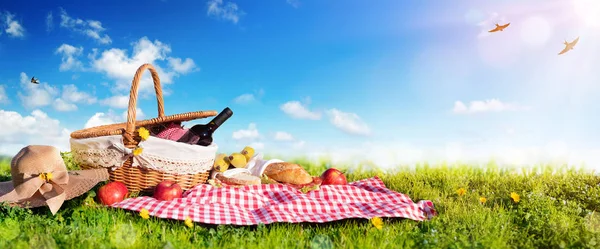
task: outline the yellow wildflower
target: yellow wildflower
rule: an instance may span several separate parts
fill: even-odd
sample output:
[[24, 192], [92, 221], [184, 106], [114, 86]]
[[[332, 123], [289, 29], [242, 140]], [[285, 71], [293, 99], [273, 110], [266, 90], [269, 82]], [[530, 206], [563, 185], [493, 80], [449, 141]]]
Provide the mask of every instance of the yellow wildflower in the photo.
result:
[[47, 173], [42, 173], [38, 176], [42, 179], [46, 181], [48, 181], [52, 180], [53, 176], [51, 172]]
[[516, 204], [517, 203], [520, 201], [520, 197], [517, 193], [513, 192], [510, 195], [510, 196]]
[[144, 219], [149, 219], [149, 211], [147, 209], [143, 208], [140, 211], [140, 216]]
[[485, 204], [487, 201], [488, 200], [484, 197], [480, 197], [479, 199], [480, 203]]
[[143, 148], [141, 147], [136, 147], [133, 151], [133, 155], [136, 156], [140, 155], [143, 151]]
[[144, 127], [140, 127], [138, 130], [138, 132], [139, 136], [143, 139], [141, 140], [147, 140], [150, 135], [149, 131], [145, 128]]
[[370, 220], [371, 222], [377, 229], [382, 230], [383, 224], [383, 222], [381, 218], [379, 217], [374, 217]]
[[184, 222], [186, 226], [189, 226], [187, 227], [192, 228], [194, 226], [193, 221], [189, 218], [191, 217], [187, 217]]
[[467, 191], [463, 188], [459, 188], [456, 192], [459, 196], [461, 196], [465, 194], [466, 192]]

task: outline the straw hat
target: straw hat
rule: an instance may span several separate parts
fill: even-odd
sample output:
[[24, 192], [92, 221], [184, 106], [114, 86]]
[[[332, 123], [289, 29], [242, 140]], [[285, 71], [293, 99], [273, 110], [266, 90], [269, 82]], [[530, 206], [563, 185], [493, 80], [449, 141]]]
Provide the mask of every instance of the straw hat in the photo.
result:
[[0, 182], [0, 202], [6, 202], [10, 205], [24, 207], [33, 207], [48, 206], [54, 216], [65, 200], [69, 200], [85, 193], [95, 186], [98, 183], [109, 179], [109, 175], [106, 169], [68, 171], [58, 149], [52, 146], [38, 145], [30, 145], [20, 150], [11, 162], [11, 169], [12, 181], [6, 182]]

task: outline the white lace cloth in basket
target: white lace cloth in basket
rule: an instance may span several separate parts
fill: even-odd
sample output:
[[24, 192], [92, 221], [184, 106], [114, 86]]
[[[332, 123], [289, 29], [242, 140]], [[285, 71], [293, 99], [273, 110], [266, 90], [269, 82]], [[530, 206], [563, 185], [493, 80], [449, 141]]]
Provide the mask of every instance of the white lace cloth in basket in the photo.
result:
[[71, 152], [76, 163], [108, 168], [113, 170], [122, 166], [122, 163], [130, 157], [134, 158], [132, 167], [143, 167], [167, 173], [176, 174], [195, 174], [212, 170], [213, 165], [218, 146], [214, 143], [209, 146], [192, 145], [174, 141], [158, 138], [151, 136], [146, 140], [140, 142], [139, 146], [143, 148], [142, 154], [134, 157], [132, 149], [125, 148], [123, 143], [123, 139], [121, 135], [114, 135], [91, 138], [79, 139], [70, 138]]

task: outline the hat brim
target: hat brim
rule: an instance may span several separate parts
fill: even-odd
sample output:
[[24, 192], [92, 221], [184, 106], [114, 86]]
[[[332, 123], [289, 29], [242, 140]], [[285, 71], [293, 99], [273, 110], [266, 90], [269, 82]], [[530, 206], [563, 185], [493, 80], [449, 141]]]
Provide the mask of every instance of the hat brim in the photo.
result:
[[[69, 200], [82, 195], [87, 192], [99, 183], [109, 179], [109, 175], [107, 169], [93, 169], [89, 170], [83, 170], [69, 171], [69, 181], [63, 188], [65, 192], [65, 200]], [[46, 201], [38, 191], [32, 197], [24, 199], [20, 198], [14, 189], [12, 181], [0, 182], [0, 203], [5, 202], [12, 206], [16, 206], [28, 208], [47, 206]]]

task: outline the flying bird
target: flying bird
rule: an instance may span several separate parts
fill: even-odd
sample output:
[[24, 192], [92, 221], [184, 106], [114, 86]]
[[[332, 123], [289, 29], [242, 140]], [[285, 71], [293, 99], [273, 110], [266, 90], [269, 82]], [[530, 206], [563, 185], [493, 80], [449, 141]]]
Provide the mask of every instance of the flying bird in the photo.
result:
[[31, 83], [38, 84], [39, 84], [39, 80], [34, 77], [32, 77], [31, 82]]
[[565, 47], [558, 55], [564, 54], [570, 50], [574, 49], [574, 46], [578, 43], [579, 37], [578, 37], [570, 43], [565, 40], [564, 44], [565, 46]]
[[488, 31], [489, 32], [493, 32], [502, 31], [511, 24], [509, 23], [502, 25], [500, 25], [496, 23], [495, 26], [497, 26], [493, 29]]

